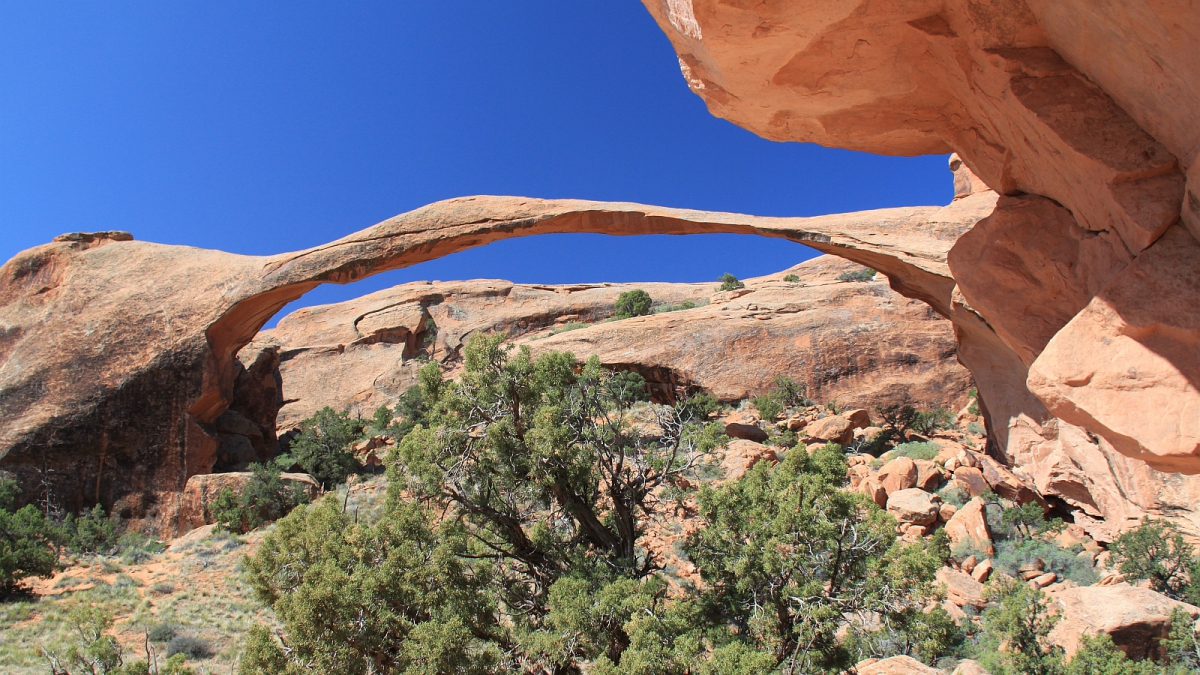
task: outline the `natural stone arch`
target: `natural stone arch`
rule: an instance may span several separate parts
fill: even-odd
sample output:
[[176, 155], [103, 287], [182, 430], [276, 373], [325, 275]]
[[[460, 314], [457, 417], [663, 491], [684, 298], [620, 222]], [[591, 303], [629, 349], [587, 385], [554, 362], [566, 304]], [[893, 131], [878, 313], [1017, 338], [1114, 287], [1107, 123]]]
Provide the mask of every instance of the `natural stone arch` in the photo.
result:
[[945, 254], [960, 235], [992, 210], [996, 195], [984, 191], [946, 207], [901, 208], [809, 218], [772, 218], [615, 203], [499, 197], [472, 197], [439, 202], [396, 217], [329, 244], [294, 253], [257, 257], [133, 241], [108, 233], [72, 236], [21, 253], [0, 270], [0, 469], [18, 473], [27, 485], [48, 484], [68, 507], [103, 502], [131, 518], [150, 517], [168, 527], [187, 477], [211, 470], [216, 450], [211, 424], [231, 402], [235, 355], [279, 309], [321, 283], [346, 283], [508, 237], [567, 232], [588, 232], [616, 235], [714, 233], [754, 234], [790, 239], [880, 270], [899, 293], [927, 302], [945, 317], [951, 315], [952, 284]]

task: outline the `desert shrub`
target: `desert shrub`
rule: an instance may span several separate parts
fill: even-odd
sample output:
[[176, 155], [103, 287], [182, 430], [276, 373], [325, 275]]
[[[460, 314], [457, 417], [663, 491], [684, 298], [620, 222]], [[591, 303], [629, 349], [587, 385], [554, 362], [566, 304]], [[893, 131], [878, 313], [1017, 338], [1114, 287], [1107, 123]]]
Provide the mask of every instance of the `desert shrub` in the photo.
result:
[[298, 505], [310, 501], [307, 494], [298, 484], [283, 482], [279, 467], [250, 464], [252, 475], [239, 495], [227, 487], [220, 491], [210, 508], [215, 522], [230, 532], [245, 533], [283, 517]]
[[635, 289], [630, 291], [622, 292], [618, 297], [615, 304], [616, 318], [627, 318], [651, 314], [652, 300], [648, 293], [640, 289]]
[[[356, 523], [334, 498], [300, 508], [278, 522], [246, 566], [257, 596], [272, 606], [285, 627], [288, 652], [266, 632], [255, 632], [240, 667], [244, 673], [300, 666], [341, 673], [575, 671], [588, 662], [600, 670], [616, 663], [625, 648], [659, 629], [640, 624], [648, 611], [661, 619], [669, 603], [654, 554], [638, 544], [646, 519], [660, 507], [655, 488], [675, 484], [725, 440], [720, 426], [694, 417], [696, 408], [684, 401], [674, 406], [650, 406], [657, 422], [653, 437], [639, 435], [630, 412], [645, 409], [646, 385], [637, 373], [605, 371], [594, 357], [581, 365], [569, 354], [547, 353], [534, 360], [527, 348], [514, 352], [498, 336], [474, 335], [466, 346], [461, 380], [444, 382], [435, 370], [421, 384], [427, 411], [389, 460], [389, 496], [383, 517], [372, 523]], [[345, 639], [346, 626], [354, 626], [354, 641]]]
[[800, 278], [795, 274], [787, 274], [783, 279], [783, 281], [792, 283], [799, 282]]
[[58, 558], [56, 544], [61, 536], [58, 529], [42, 512], [31, 504], [16, 510], [12, 509], [18, 493], [16, 482], [8, 477], [0, 477], [0, 597], [18, 590], [23, 580], [30, 577], [49, 578], [58, 568]]
[[870, 268], [861, 270], [849, 272], [843, 272], [836, 278], [841, 281], [860, 282], [865, 282], [873, 280], [876, 274], [876, 271]]
[[1176, 606], [1172, 611], [1169, 636], [1161, 643], [1165, 653], [1164, 664], [1164, 675], [1193, 675], [1200, 672], [1200, 639], [1195, 622], [1183, 607]]
[[692, 309], [707, 303], [707, 300], [700, 303], [689, 300], [685, 300], [677, 304], [669, 304], [658, 306], [653, 309], [653, 313], [658, 314]]
[[119, 540], [117, 523], [109, 517], [101, 505], [97, 504], [91, 510], [85, 511], [79, 515], [69, 514], [60, 525], [63, 544], [66, 549], [74, 553], [89, 553], [108, 554], [116, 550]]
[[1146, 516], [1140, 526], [1124, 533], [1115, 539], [1109, 547], [1112, 564], [1130, 580], [1148, 580], [1152, 589], [1174, 599], [1194, 603], [1200, 600], [1200, 561], [1196, 558], [1194, 550], [1174, 524], [1163, 520], [1153, 520]]
[[[403, 393], [396, 404], [393, 421], [389, 431], [390, 435], [398, 441], [403, 439], [416, 425], [423, 423], [429, 406], [422, 392], [422, 385], [418, 384], [411, 387]], [[432, 378], [440, 378], [440, 368], [438, 364], [430, 362], [424, 365], [418, 373], [419, 382]]]
[[177, 636], [178, 630], [174, 624], [163, 622], [155, 625], [147, 630], [147, 636], [150, 641], [158, 643], [167, 643]]
[[778, 396], [772, 392], [752, 399], [751, 403], [759, 412], [763, 421], [768, 422], [772, 422], [783, 411], [784, 407]]
[[893, 458], [906, 457], [911, 459], [932, 460], [936, 458], [940, 451], [939, 447], [933, 443], [929, 442], [910, 442], [897, 445], [889, 452], [889, 457]]
[[157, 582], [150, 589], [153, 594], [158, 595], [169, 595], [175, 592], [175, 585], [165, 582]]
[[910, 429], [920, 434], [927, 435], [937, 430], [952, 428], [954, 423], [954, 414], [944, 409], [937, 409], [926, 411], [921, 411], [909, 405], [892, 405], [876, 409], [886, 427], [893, 430], [900, 435]]
[[206, 640], [197, 636], [186, 634], [179, 634], [170, 639], [165, 650], [169, 658], [180, 653], [190, 659], [201, 660], [211, 658], [215, 653], [210, 643]]
[[779, 375], [773, 381], [773, 391], [778, 397], [785, 407], [802, 407], [812, 405], [812, 401], [806, 397], [806, 384], [798, 382], [785, 375]]
[[[703, 602], [712, 631], [708, 636], [716, 651], [731, 649], [786, 672], [839, 672], [856, 662], [863, 652], [909, 653], [930, 661], [948, 652], [954, 639], [943, 612], [924, 613], [924, 605], [935, 597], [930, 583], [942, 560], [922, 544], [897, 544], [892, 519], [860, 495], [837, 489], [844, 480], [845, 464], [840, 448], [832, 443], [812, 453], [791, 452], [776, 467], [760, 461], [744, 477], [715, 489], [702, 487], [698, 500], [703, 527], [688, 537], [687, 556], [697, 566], [706, 585]], [[878, 627], [856, 622], [854, 616], [879, 615]], [[839, 637], [843, 631], [855, 636], [852, 640]]]
[[1080, 550], [1065, 549], [1052, 540], [1038, 539], [1015, 540], [995, 542], [996, 553], [993, 559], [996, 569], [1015, 576], [1021, 567], [1039, 558], [1044, 562], [1046, 571], [1052, 571], [1067, 579], [1084, 586], [1094, 584], [1099, 579], [1089, 558], [1079, 556]]
[[966, 504], [971, 498], [970, 492], [960, 487], [945, 487], [937, 493], [943, 502], [960, 508]]
[[117, 550], [120, 556], [121, 562], [128, 565], [140, 563], [164, 551], [166, 547], [165, 543], [149, 535], [127, 527], [120, 535], [117, 542]]
[[375, 435], [385, 433], [389, 428], [394, 418], [393, 411], [385, 405], [378, 407], [374, 412], [368, 429], [364, 430], [367, 435]]
[[736, 277], [730, 273], [726, 273], [717, 279], [721, 282], [718, 291], [729, 291], [744, 288], [745, 284]]
[[348, 446], [360, 438], [364, 430], [362, 420], [352, 419], [347, 412], [337, 412], [326, 406], [314, 416], [300, 422], [300, 433], [291, 441], [287, 453], [276, 460], [276, 465], [284, 469], [297, 465], [323, 485], [333, 485], [341, 482], [359, 467]]

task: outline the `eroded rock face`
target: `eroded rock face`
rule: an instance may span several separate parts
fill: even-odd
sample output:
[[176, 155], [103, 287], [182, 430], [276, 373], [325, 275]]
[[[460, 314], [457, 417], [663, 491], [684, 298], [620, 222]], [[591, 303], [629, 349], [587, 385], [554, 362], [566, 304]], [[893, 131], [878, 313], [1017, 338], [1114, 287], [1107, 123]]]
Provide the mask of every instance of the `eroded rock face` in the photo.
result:
[[[715, 114], [770, 139], [802, 141], [880, 153], [909, 154], [955, 151], [987, 185], [1006, 195], [992, 215], [956, 244], [949, 261], [957, 286], [952, 317], [959, 332], [960, 356], [979, 381], [997, 454], [1012, 456], [1057, 439], [1056, 417], [1101, 437], [1119, 452], [1167, 471], [1200, 472], [1194, 421], [1198, 328], [1190, 323], [1196, 256], [1185, 252], [1200, 234], [1200, 132], [1195, 122], [1200, 106], [1200, 16], [1187, 2], [1130, 3], [1033, 0], [855, 2], [732, 3], [721, 0], [643, 0], [678, 52], [684, 78]], [[1187, 308], [1174, 318], [1164, 314], [1177, 301]], [[972, 189], [965, 176], [956, 182], [956, 195]]]
[[[898, 296], [882, 279], [868, 283], [839, 281], [837, 275], [858, 267], [826, 255], [771, 276], [744, 280], [747, 292], [729, 300], [714, 292], [714, 284], [625, 284], [534, 286], [494, 281], [407, 284], [339, 304], [302, 309], [282, 319], [277, 328], [261, 333], [251, 346], [272, 345], [280, 350], [284, 405], [279, 414], [279, 429], [284, 432], [326, 405], [367, 416], [379, 405], [394, 405], [398, 396], [415, 383], [422, 362], [407, 340], [431, 322], [437, 327], [431, 355], [452, 375], [460, 363], [462, 345], [475, 332], [501, 332], [538, 353], [569, 350], [582, 359], [595, 353], [607, 367], [636, 370], [646, 378], [656, 399], [665, 401], [701, 389], [727, 401], [764, 393], [778, 374], [806, 383], [811, 397], [873, 407], [907, 401], [927, 407], [948, 407], [961, 401], [969, 386], [967, 373], [955, 362], [952, 327], [922, 303]], [[700, 307], [610, 322], [618, 295], [633, 288], [645, 289], [657, 303], [676, 306], [688, 300]], [[761, 442], [766, 436], [757, 426], [728, 432], [738, 437]], [[854, 424], [843, 417], [830, 417], [841, 425], [829, 440], [846, 437]], [[797, 275], [800, 282], [783, 282], [788, 273]]]

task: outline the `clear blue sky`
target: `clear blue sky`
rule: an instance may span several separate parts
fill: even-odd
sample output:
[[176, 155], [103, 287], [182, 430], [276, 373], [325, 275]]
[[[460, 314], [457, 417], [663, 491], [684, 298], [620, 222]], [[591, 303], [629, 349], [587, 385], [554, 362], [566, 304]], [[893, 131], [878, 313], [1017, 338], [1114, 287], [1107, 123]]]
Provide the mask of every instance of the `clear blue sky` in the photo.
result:
[[[635, 201], [661, 205], [771, 215], [810, 215], [894, 206], [947, 203], [953, 194], [945, 157], [889, 158], [792, 143], [772, 143], [708, 114], [701, 100], [688, 91], [667, 40], [637, 0], [583, 3], [558, 0], [403, 2], [0, 2], [0, 260], [66, 231], [129, 230], [139, 239], [263, 255], [320, 244], [437, 199], [476, 194]], [[521, 282], [710, 280], [727, 271], [745, 277], [777, 271], [814, 254], [800, 245], [748, 236], [630, 237], [555, 235], [505, 241], [343, 287], [325, 286], [307, 295], [301, 304], [337, 301], [413, 279], [505, 278]]]

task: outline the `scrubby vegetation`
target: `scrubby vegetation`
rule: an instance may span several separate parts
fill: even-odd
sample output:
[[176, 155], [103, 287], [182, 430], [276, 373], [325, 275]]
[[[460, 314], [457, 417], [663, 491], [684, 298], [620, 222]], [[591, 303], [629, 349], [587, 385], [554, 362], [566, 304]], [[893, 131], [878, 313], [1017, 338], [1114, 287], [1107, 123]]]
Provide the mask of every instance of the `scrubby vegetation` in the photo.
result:
[[[665, 507], [658, 494], [706, 465], [724, 437], [706, 416], [716, 402], [700, 397], [671, 406], [647, 406], [644, 382], [636, 374], [606, 372], [595, 359], [580, 364], [569, 354], [547, 354], [535, 360], [524, 350], [514, 352], [494, 337], [475, 336], [466, 347], [464, 373], [457, 383], [422, 373], [422, 398], [429, 406], [389, 459], [389, 496], [383, 517], [373, 524], [355, 523], [333, 498], [298, 509], [279, 522], [247, 565], [255, 590], [283, 622], [287, 649], [265, 630], [252, 633], [241, 672], [415, 672], [737, 672], [743, 669], [839, 672], [863, 654], [889, 650], [936, 660], [958, 637], [941, 611], [920, 611], [935, 594], [930, 583], [943, 555], [921, 544], [897, 544], [893, 520], [859, 495], [839, 490], [846, 470], [840, 449], [792, 453], [778, 466], [760, 462], [743, 478], [695, 494], [703, 525], [681, 547], [703, 578], [705, 589], [674, 587], [663, 573], [664, 561], [641, 543], [649, 521]], [[852, 618], [870, 613], [889, 617], [885, 630]]]
[[875, 277], [876, 271], [870, 268], [851, 272], [843, 272], [836, 278], [841, 281], [862, 282], [872, 281]]
[[736, 277], [730, 273], [726, 273], [717, 279], [721, 282], [718, 291], [728, 291], [740, 289], [745, 287], [745, 284]]
[[650, 295], [646, 291], [638, 289], [620, 293], [615, 304], [615, 316], [620, 319], [646, 315], [650, 314], [653, 302]]
[[210, 511], [216, 523], [231, 532], [244, 533], [281, 518], [298, 505], [309, 501], [308, 495], [297, 484], [288, 484], [283, 481], [278, 466], [250, 465], [252, 476], [239, 495], [227, 487], [220, 492], [210, 507]]
[[653, 308], [653, 314], [659, 314], [691, 309], [708, 304], [708, 300], [695, 301], [689, 300], [685, 300], [677, 304], [666, 304], [657, 306]]
[[1164, 520], [1152, 520], [1147, 517], [1140, 526], [1119, 536], [1110, 546], [1112, 561], [1116, 568], [1129, 579], [1147, 581], [1152, 589], [1174, 599], [1194, 604], [1200, 602], [1200, 559], [1175, 525]]
[[916, 460], [933, 460], [938, 456], [939, 450], [938, 446], [929, 442], [907, 442], [896, 446], [888, 452], [888, 458], [906, 457]]
[[301, 421], [300, 433], [292, 439], [287, 452], [276, 459], [274, 464], [283, 469], [295, 467], [310, 475], [322, 485], [331, 486], [338, 484], [358, 468], [358, 464], [349, 450], [349, 445], [361, 437], [365, 426], [361, 419], [352, 419], [348, 413], [335, 411], [326, 406], [312, 417]]
[[783, 279], [783, 281], [791, 283], [796, 283], [800, 281], [800, 278], [795, 274], [787, 274]]

